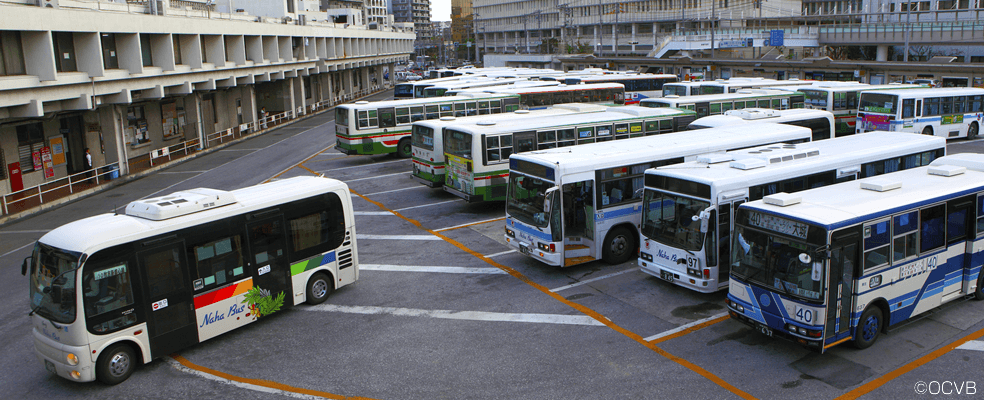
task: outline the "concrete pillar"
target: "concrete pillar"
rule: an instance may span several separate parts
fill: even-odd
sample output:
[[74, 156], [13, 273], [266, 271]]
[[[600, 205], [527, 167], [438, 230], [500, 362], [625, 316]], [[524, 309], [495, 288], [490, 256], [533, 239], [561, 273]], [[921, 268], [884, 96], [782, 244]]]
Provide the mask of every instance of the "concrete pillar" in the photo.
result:
[[244, 122], [254, 122], [258, 121], [257, 109], [258, 109], [257, 105], [255, 85], [247, 85], [245, 88], [245, 94], [243, 97], [245, 103], [243, 106], [249, 111], [244, 114]]
[[125, 126], [126, 122], [125, 118], [126, 112], [126, 105], [112, 105], [112, 120], [113, 118], [112, 132], [116, 146], [116, 150], [119, 163], [119, 172], [121, 176], [125, 175], [129, 173], [127, 150], [127, 145], [125, 137]]
[[391, 64], [388, 64], [389, 72], [389, 83], [391, 86], [395, 86], [396, 82], [395, 65], [397, 64], [393, 63], [389, 63]]
[[361, 90], [368, 91], [371, 87], [370, 75], [370, 71], [371, 67], [365, 67], [361, 69], [362, 85], [360, 88]]
[[283, 81], [283, 86], [286, 86], [287, 91], [286, 96], [287, 98], [284, 104], [292, 113], [296, 111], [297, 106], [295, 101], [295, 97], [294, 82], [297, 78], [288, 78]]
[[876, 57], [876, 61], [887, 61], [888, 57], [888, 46], [886, 45], [879, 45], [877, 46]]
[[203, 122], [203, 115], [201, 107], [202, 103], [202, 97], [200, 92], [196, 92], [190, 97], [193, 99], [192, 114], [196, 122], [197, 131], [197, 135], [202, 148], [206, 148], [208, 144], [205, 137], [206, 135]]
[[351, 69], [346, 69], [343, 73], [343, 78], [342, 76], [343, 84], [343, 93], [347, 95], [352, 94], [354, 85], [353, 80], [354, 71]]

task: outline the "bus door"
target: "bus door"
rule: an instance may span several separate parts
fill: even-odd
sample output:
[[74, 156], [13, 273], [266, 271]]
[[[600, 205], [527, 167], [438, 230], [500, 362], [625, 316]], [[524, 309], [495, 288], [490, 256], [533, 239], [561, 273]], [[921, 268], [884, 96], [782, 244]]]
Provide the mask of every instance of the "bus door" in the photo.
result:
[[154, 239], [142, 244], [145, 249], [138, 252], [138, 257], [144, 294], [143, 298], [148, 327], [148, 331], [151, 353], [154, 358], [170, 354], [176, 351], [199, 342], [189, 270], [182, 241], [175, 236], [162, 239]]
[[[744, 197], [727, 200], [722, 196], [718, 206], [717, 219], [718, 227], [717, 231], [718, 259], [718, 281], [720, 285], [728, 282], [731, 262], [730, 247], [732, 243], [730, 234], [733, 232], [734, 224], [733, 220], [734, 216], [734, 211], [742, 204], [748, 200]], [[714, 230], [710, 229], [708, 234], [714, 234]]]
[[562, 187], [562, 203], [564, 250], [565, 259], [579, 258], [590, 255], [594, 236], [593, 180], [590, 179], [571, 183], [565, 183]]
[[[826, 296], [827, 309], [822, 352], [825, 348], [844, 340], [850, 338], [852, 309], [854, 309], [854, 280], [858, 257], [858, 243], [861, 236], [858, 227], [836, 232], [831, 239], [828, 264], [828, 282]], [[889, 316], [884, 316], [882, 320], [887, 320]]]
[[[278, 211], [273, 215], [269, 211], [260, 213], [264, 218], [257, 218], [247, 223], [249, 246], [250, 251], [247, 263], [247, 267], [253, 279], [253, 287], [267, 291], [272, 298], [276, 300], [280, 293], [284, 293], [284, 299], [291, 299], [293, 295], [289, 294], [289, 262], [287, 256], [283, 217]], [[281, 308], [289, 307], [292, 301], [283, 301]], [[262, 311], [258, 310], [262, 316]]]
[[707, 102], [700, 102], [696, 103], [696, 117], [699, 118], [710, 115], [709, 114], [709, 103]]

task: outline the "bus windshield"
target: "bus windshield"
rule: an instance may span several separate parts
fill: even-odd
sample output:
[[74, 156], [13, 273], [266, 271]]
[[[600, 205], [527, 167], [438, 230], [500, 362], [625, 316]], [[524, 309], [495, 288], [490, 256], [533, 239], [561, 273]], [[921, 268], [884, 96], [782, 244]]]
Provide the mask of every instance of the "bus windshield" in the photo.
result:
[[805, 105], [814, 108], [822, 109], [826, 109], [827, 105], [827, 101], [828, 93], [824, 91], [812, 90], [807, 90], [799, 90], [804, 94], [805, 100], [804, 98]]
[[408, 98], [406, 97], [413, 98], [413, 84], [399, 84], [395, 86], [394, 93], [394, 97], [401, 98]]
[[800, 254], [816, 255], [817, 246], [808, 243], [804, 240], [798, 240], [775, 234], [766, 233], [740, 225], [735, 227], [734, 233], [732, 273], [749, 281], [775, 290], [779, 293], [816, 301], [821, 299], [823, 276], [822, 264], [817, 260], [804, 264], [800, 258]]
[[426, 98], [437, 97], [441, 97], [446, 93], [447, 89], [439, 87], [429, 87], [423, 91], [423, 97]]
[[76, 317], [75, 284], [75, 275], [81, 254], [58, 249], [39, 243], [35, 249], [32, 262], [30, 280], [30, 296], [32, 310], [49, 320], [60, 323], [72, 323]]
[[[507, 197], [507, 214], [524, 223], [541, 228], [547, 228], [549, 220], [544, 210], [545, 192], [556, 185], [552, 182], [515, 173], [510, 173]], [[551, 211], [560, 211], [552, 207]]]
[[697, 251], [702, 248], [705, 235], [700, 231], [700, 221], [694, 221], [693, 217], [697, 216], [704, 210], [710, 206], [709, 200], [697, 200], [687, 197], [654, 190], [647, 190], [644, 196], [642, 222], [642, 233], [648, 238], [665, 245], [677, 247], [689, 251]]
[[700, 85], [700, 95], [715, 94], [722, 94], [726, 92], [724, 86], [710, 85]]
[[341, 126], [348, 126], [349, 121], [348, 120], [348, 114], [349, 108], [339, 107], [335, 111], [335, 124]]
[[895, 115], [899, 104], [898, 96], [893, 95], [874, 93], [863, 93], [859, 105], [858, 111]]
[[687, 86], [673, 85], [668, 84], [663, 86], [663, 96], [674, 95], [683, 96], [687, 96], [689, 88]]
[[434, 130], [431, 128], [422, 126], [414, 125], [412, 129], [412, 134], [411, 138], [412, 142], [412, 146], [428, 150], [434, 150]]
[[468, 159], [472, 159], [471, 147], [472, 143], [472, 136], [466, 133], [450, 129], [447, 129], [445, 137], [445, 152], [454, 156], [460, 157]]

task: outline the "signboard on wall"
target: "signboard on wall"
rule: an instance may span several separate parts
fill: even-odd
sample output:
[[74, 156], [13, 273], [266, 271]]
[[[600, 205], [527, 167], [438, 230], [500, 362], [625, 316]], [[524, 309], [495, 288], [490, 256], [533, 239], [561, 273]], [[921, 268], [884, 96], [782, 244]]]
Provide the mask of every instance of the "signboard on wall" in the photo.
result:
[[54, 164], [52, 160], [51, 148], [46, 146], [41, 148], [41, 157], [43, 165], [45, 179], [49, 179], [54, 177]]
[[51, 149], [51, 155], [52, 161], [55, 166], [59, 166], [65, 164], [66, 160], [64, 152], [64, 136], [54, 136], [49, 138], [49, 145]]
[[784, 46], [784, 30], [771, 30], [770, 33], [769, 46]]

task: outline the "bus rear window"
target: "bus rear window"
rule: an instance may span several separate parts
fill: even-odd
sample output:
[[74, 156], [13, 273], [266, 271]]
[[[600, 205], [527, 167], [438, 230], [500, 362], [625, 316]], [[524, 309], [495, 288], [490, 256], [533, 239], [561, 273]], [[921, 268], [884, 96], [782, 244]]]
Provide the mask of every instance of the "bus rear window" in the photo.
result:
[[335, 124], [338, 125], [347, 126], [349, 122], [348, 121], [348, 109], [340, 107], [335, 109]]
[[898, 107], [898, 97], [894, 95], [875, 93], [862, 93], [859, 105], [859, 111], [866, 112], [895, 115]]

